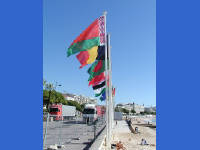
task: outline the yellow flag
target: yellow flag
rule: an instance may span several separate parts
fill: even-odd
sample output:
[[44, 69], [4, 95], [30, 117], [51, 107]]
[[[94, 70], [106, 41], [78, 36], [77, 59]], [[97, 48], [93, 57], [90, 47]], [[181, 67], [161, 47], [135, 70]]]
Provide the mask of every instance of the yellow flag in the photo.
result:
[[97, 49], [98, 51], [98, 46], [96, 46], [92, 47], [92, 48], [88, 50], [89, 55], [89, 59], [87, 60], [87, 64], [91, 64], [95, 61], [98, 54]]

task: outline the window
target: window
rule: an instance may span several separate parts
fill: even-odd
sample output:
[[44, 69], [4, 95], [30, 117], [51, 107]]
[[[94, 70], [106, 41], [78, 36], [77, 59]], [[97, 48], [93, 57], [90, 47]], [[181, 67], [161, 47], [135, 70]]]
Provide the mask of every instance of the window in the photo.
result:
[[93, 109], [84, 109], [83, 114], [94, 114], [95, 112], [95, 110]]
[[59, 112], [58, 108], [50, 108], [50, 112]]

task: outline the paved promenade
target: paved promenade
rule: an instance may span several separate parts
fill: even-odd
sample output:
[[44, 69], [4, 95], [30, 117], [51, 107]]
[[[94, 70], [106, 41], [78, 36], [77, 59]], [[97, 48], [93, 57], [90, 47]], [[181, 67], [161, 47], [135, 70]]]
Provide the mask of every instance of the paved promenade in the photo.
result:
[[[79, 120], [66, 121], [60, 122], [56, 121], [50, 122], [48, 124], [46, 139], [44, 145], [44, 149], [48, 149], [46, 148], [50, 146], [55, 144], [59, 145], [61, 144], [65, 146], [65, 147], [60, 150], [86, 150], [90, 148], [91, 143], [93, 143], [92, 147], [97, 147], [102, 143], [100, 142], [91, 142], [93, 141], [94, 135], [94, 125], [88, 125], [82, 122], [82, 119], [77, 119]], [[96, 135], [100, 134], [102, 129], [104, 128], [105, 124], [103, 120], [99, 120], [96, 125]], [[46, 123], [47, 122], [43, 122], [43, 132], [45, 131]], [[97, 141], [99, 140], [99, 136], [98, 139]]]
[[121, 141], [126, 148], [127, 146], [127, 141], [128, 139], [126, 138], [130, 138], [132, 133], [131, 132], [125, 120], [121, 120], [123, 121], [117, 121], [117, 126], [115, 123], [113, 131], [112, 143], [118, 143], [116, 142]]

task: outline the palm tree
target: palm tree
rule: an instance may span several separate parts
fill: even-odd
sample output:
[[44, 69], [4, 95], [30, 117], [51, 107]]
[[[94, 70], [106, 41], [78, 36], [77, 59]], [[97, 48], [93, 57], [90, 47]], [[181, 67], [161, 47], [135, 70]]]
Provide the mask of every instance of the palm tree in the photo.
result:
[[54, 85], [50, 83], [46, 83], [48, 82], [44, 79], [43, 80], [43, 91], [44, 89], [48, 91], [49, 91], [48, 101], [47, 106], [47, 110], [48, 108], [50, 103], [51, 95], [52, 90], [54, 90]]
[[43, 90], [46, 86], [47, 82], [44, 78], [43, 81]]

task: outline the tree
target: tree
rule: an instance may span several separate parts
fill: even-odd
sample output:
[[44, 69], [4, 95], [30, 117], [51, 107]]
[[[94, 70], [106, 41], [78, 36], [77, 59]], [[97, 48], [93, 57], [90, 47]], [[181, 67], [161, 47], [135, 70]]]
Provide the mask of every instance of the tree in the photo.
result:
[[117, 104], [116, 106], [118, 107], [119, 106], [124, 106], [121, 104]]
[[120, 109], [117, 107], [115, 107], [115, 112], [120, 112]]
[[[47, 90], [43, 90], [43, 100], [44, 102], [43, 103], [48, 105], [54, 103], [60, 103], [64, 104], [65, 103], [65, 99], [63, 95], [61, 95], [63, 94], [58, 92], [54, 90], [51, 91], [51, 92]], [[50, 97], [49, 95], [50, 93]]]
[[54, 89], [51, 93], [52, 97], [51, 95], [50, 103], [62, 103], [62, 105], [65, 101], [65, 99], [63, 95], [61, 95], [63, 94], [56, 91]]
[[127, 109], [123, 108], [120, 110], [124, 113], [128, 114], [129, 112]]
[[154, 112], [144, 111], [144, 114], [150, 115], [148, 114], [155, 115], [156, 115], [156, 112]]
[[[57, 84], [57, 82], [55, 86], [51, 83], [47, 83], [47, 82], [44, 78], [43, 80], [43, 91], [44, 93], [45, 90], [45, 97], [43, 93], [43, 97], [43, 104], [46, 104], [47, 106], [47, 110], [48, 108], [50, 103], [53, 103], [58, 101], [59, 102], [63, 102], [64, 98], [65, 97], [60, 97], [60, 95], [56, 94], [55, 88]], [[47, 94], [48, 93], [48, 97], [47, 99]], [[59, 99], [56, 98], [59, 97]], [[46, 91], [48, 91], [47, 93]]]
[[140, 112], [141, 115], [144, 115], [146, 113], [144, 112]]
[[75, 106], [78, 111], [83, 112], [84, 106], [83, 108], [83, 104], [82, 107], [78, 102], [70, 100], [66, 101], [69, 103], [66, 105]]
[[57, 82], [54, 86], [52, 83], [47, 83], [47, 81], [43, 79], [43, 104], [46, 104], [48, 109], [49, 104], [56, 103], [63, 103], [61, 104], [66, 105], [75, 106], [77, 111], [83, 112], [83, 110], [85, 106], [85, 104], [81, 104], [81, 106], [78, 102], [70, 100], [65, 100], [64, 95], [63, 97], [62, 93], [56, 91], [55, 89], [57, 85]]
[[137, 112], [133, 109], [132, 108], [131, 113], [135, 114]]
[[43, 81], [43, 90], [46, 86], [47, 82], [44, 78]]
[[82, 110], [85, 108], [85, 104], [82, 104], [80, 105]]

